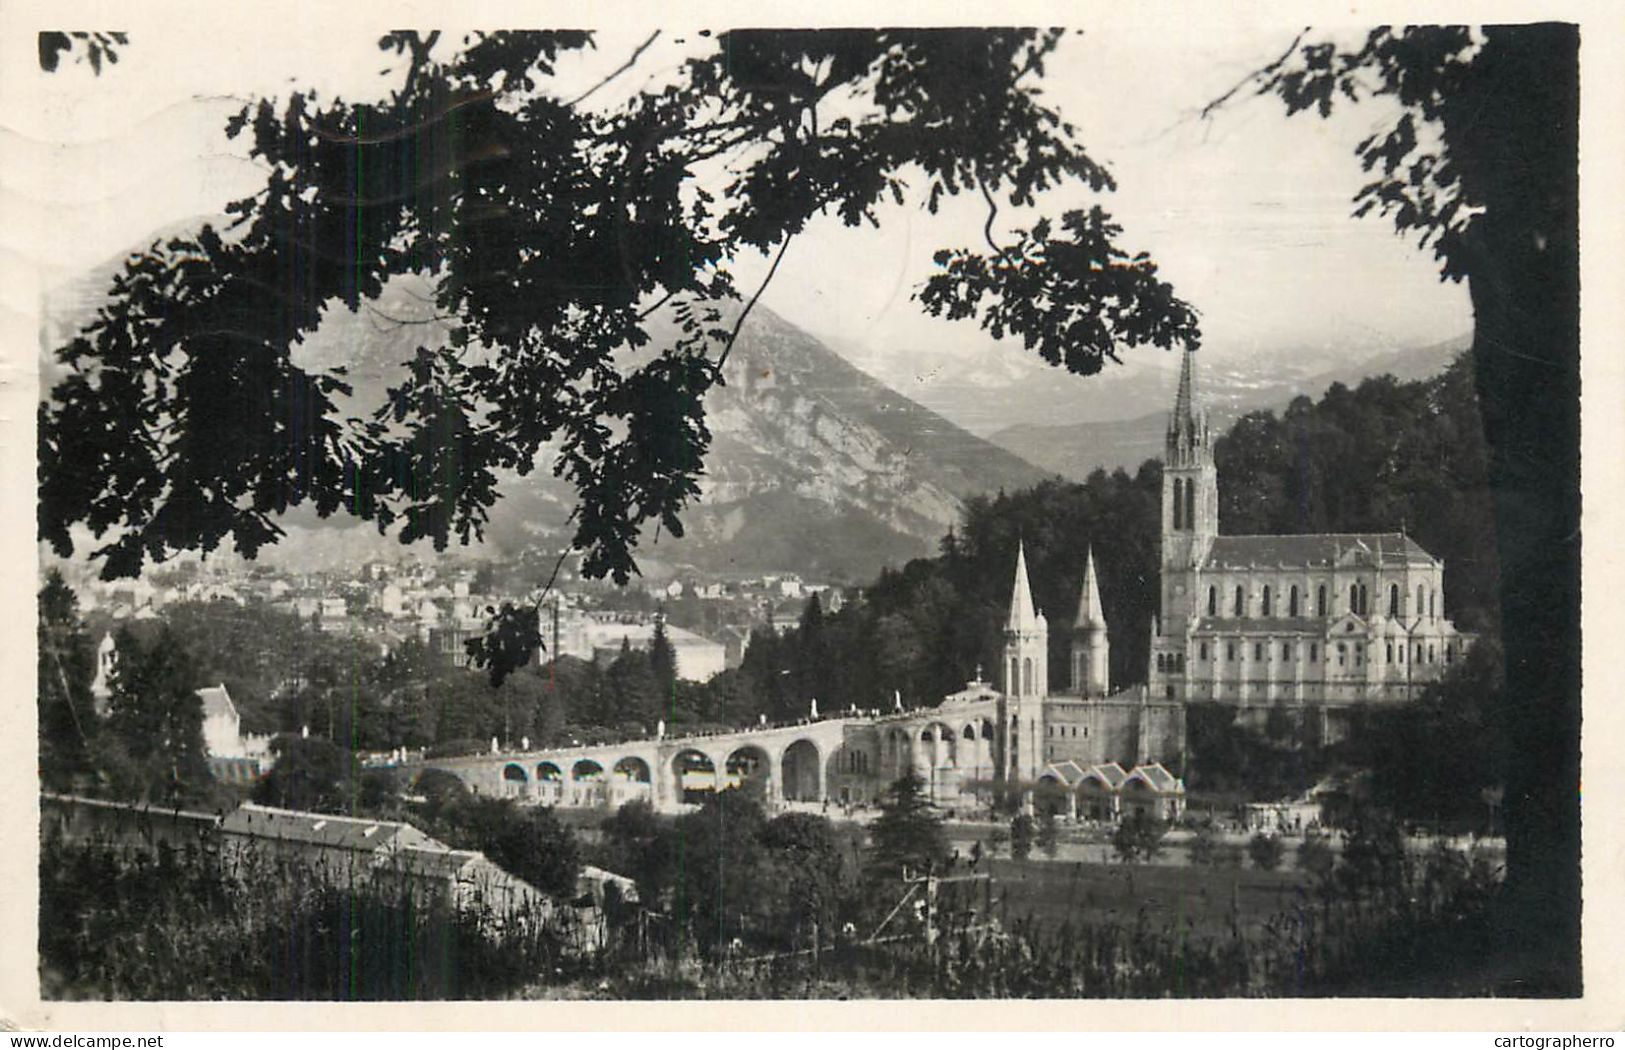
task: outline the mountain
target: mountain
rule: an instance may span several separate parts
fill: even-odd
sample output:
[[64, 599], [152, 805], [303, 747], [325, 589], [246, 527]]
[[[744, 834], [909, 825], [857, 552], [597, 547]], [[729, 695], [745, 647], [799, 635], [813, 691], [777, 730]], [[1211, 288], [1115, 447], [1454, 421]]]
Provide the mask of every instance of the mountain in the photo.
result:
[[[725, 369], [725, 384], [711, 391], [706, 404], [713, 439], [698, 504], [683, 515], [686, 536], [647, 535], [638, 556], [645, 575], [658, 578], [687, 566], [714, 573], [793, 571], [818, 579], [870, 579], [881, 566], [932, 553], [944, 532], [958, 521], [965, 496], [1033, 485], [1048, 473], [907, 399], [852, 365], [812, 336], [758, 305], [742, 329]], [[380, 300], [356, 312], [331, 308], [320, 329], [292, 351], [297, 362], [311, 370], [342, 368], [355, 394], [339, 407], [342, 414], [365, 413], [404, 377], [399, 367], [420, 346], [443, 345], [448, 330], [430, 318], [428, 287], [419, 279], [393, 280]], [[511, 556], [533, 548], [556, 549], [566, 538], [573, 491], [540, 465], [529, 477], [506, 477], [486, 532], [486, 546]], [[301, 567], [334, 567], [406, 552], [370, 526], [340, 517], [323, 521], [306, 511], [285, 518], [286, 538], [262, 554], [267, 561]], [[52, 293], [42, 352], [94, 313], [113, 265]], [[42, 359], [42, 377], [59, 371], [54, 362]]]
[[[1249, 368], [1219, 367], [1202, 360], [1201, 391], [1216, 430], [1222, 432], [1244, 414], [1262, 409], [1281, 410], [1301, 393], [1316, 397], [1337, 381], [1353, 387], [1366, 377], [1388, 374], [1402, 381], [1420, 380], [1436, 375], [1469, 346], [1472, 337], [1465, 335], [1439, 343], [1385, 352], [1299, 378], [1261, 364]], [[1161, 406], [1133, 418], [1048, 425], [1027, 423], [1006, 427], [991, 434], [988, 439], [1020, 457], [1076, 480], [1083, 480], [1095, 469], [1135, 468], [1146, 459], [1162, 455], [1168, 407], [1172, 397], [1172, 384], [1161, 383]]]

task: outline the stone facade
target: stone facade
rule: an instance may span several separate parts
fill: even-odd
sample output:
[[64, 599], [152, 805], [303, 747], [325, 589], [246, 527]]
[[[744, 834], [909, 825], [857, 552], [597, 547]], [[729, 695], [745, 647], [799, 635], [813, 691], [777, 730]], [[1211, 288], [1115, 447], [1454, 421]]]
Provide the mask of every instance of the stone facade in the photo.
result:
[[1187, 351], [1167, 435], [1163, 483], [1160, 615], [1153, 621], [1147, 679], [1151, 696], [1173, 702], [1216, 702], [1241, 708], [1244, 721], [1261, 721], [1271, 708], [1284, 708], [1334, 733], [1337, 717], [1355, 704], [1412, 699], [1462, 657], [1473, 641], [1445, 616], [1442, 563], [1402, 532], [1333, 534], [1225, 536], [1219, 533], [1217, 477], [1213, 457], [1213, 433], [1197, 395], [1195, 355]]

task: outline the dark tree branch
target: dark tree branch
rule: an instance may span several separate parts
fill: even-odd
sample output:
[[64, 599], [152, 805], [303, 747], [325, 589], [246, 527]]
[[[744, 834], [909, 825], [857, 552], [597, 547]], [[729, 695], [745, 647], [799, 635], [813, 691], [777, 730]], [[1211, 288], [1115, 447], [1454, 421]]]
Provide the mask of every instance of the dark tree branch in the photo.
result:
[[787, 232], [772, 263], [768, 272], [736, 320], [723, 351], [713, 367], [715, 375], [720, 378], [725, 364], [746, 319], [776, 274], [793, 235]]
[[1251, 72], [1222, 94], [1204, 105], [1198, 115], [1199, 119], [1207, 120], [1248, 85], [1265, 81], [1283, 66], [1297, 50], [1310, 28], [1306, 27], [1297, 33], [1287, 48], [1276, 58], [1265, 66]]
[[622, 74], [632, 68], [640, 57], [654, 42], [660, 36], [660, 30], [655, 30], [637, 47], [629, 58], [619, 67], [610, 73], [586, 91], [567, 102], [572, 107], [581, 103]]
[[984, 240], [995, 255], [1001, 254], [1002, 250], [993, 238], [993, 227], [998, 211], [998, 205], [989, 188], [987, 183], [984, 179], [980, 184], [981, 193], [988, 206], [988, 214], [983, 228]]

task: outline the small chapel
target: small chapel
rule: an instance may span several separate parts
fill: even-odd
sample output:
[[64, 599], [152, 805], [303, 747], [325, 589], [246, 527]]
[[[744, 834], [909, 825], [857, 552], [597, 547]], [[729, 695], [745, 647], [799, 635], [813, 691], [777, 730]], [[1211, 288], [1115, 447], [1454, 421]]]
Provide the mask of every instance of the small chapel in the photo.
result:
[[1271, 711], [1281, 711], [1325, 743], [1344, 735], [1349, 711], [1357, 706], [1413, 699], [1463, 657], [1474, 639], [1446, 617], [1442, 563], [1403, 532], [1232, 536], [1221, 535], [1214, 435], [1198, 393], [1195, 351], [1186, 350], [1167, 428], [1162, 486], [1159, 613], [1152, 620], [1146, 683], [1113, 691], [1109, 680], [1107, 628], [1092, 551], [1088, 555], [1071, 636], [1068, 687], [1052, 691], [1048, 678], [1048, 621], [1032, 600], [1024, 549], [1018, 550], [1001, 667], [1002, 690], [1024, 731], [1012, 745], [1020, 775], [1033, 776], [1054, 762], [1090, 765], [1128, 760], [1140, 763], [1180, 760], [1185, 748], [1185, 705], [1207, 701], [1235, 707], [1239, 723], [1262, 729]]

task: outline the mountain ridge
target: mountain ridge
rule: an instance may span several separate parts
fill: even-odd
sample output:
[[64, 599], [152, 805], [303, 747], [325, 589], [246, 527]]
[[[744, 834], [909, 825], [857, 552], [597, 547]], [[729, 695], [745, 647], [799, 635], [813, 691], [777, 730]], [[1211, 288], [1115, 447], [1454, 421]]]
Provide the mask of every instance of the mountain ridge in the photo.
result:
[[[992, 432], [987, 439], [1017, 455], [1071, 479], [1082, 481], [1095, 469], [1136, 469], [1143, 461], [1162, 455], [1168, 408], [1164, 407], [1131, 418], [1058, 424], [1021, 423]], [[1297, 396], [1317, 396], [1337, 382], [1351, 387], [1370, 377], [1389, 374], [1402, 381], [1426, 379], [1438, 374], [1471, 345], [1471, 335], [1416, 347], [1401, 348], [1302, 379], [1237, 382], [1244, 375], [1232, 371], [1213, 376], [1204, 372], [1201, 378], [1202, 394], [1215, 430], [1222, 432], [1242, 416], [1259, 410], [1281, 411]]]
[[[975, 436], [870, 377], [810, 335], [758, 304], [742, 327], [719, 384], [706, 397], [707, 424], [713, 435], [698, 501], [683, 512], [684, 537], [648, 532], [637, 556], [645, 575], [658, 577], [688, 567], [715, 572], [796, 571], [816, 578], [860, 580], [872, 577], [882, 566], [933, 553], [942, 534], [958, 521], [967, 496], [1033, 484], [1050, 474], [1006, 450]], [[389, 318], [419, 318], [433, 299], [426, 280], [413, 278], [391, 281], [380, 298], [355, 312], [331, 305], [317, 331], [291, 349], [297, 363], [308, 370], [342, 372], [353, 392], [338, 403], [338, 414], [365, 417], [405, 375], [400, 366], [420, 347], [445, 346], [451, 329], [443, 322], [395, 324]], [[513, 556], [535, 547], [556, 549], [567, 540], [574, 491], [541, 461], [529, 476], [503, 476], [484, 545]], [[306, 508], [284, 517], [285, 538], [261, 554], [270, 562], [312, 567], [401, 554], [405, 548], [367, 523], [339, 516], [322, 520]], [[62, 371], [48, 353], [94, 314], [120, 258], [53, 292], [41, 338], [42, 378], [47, 390]]]

